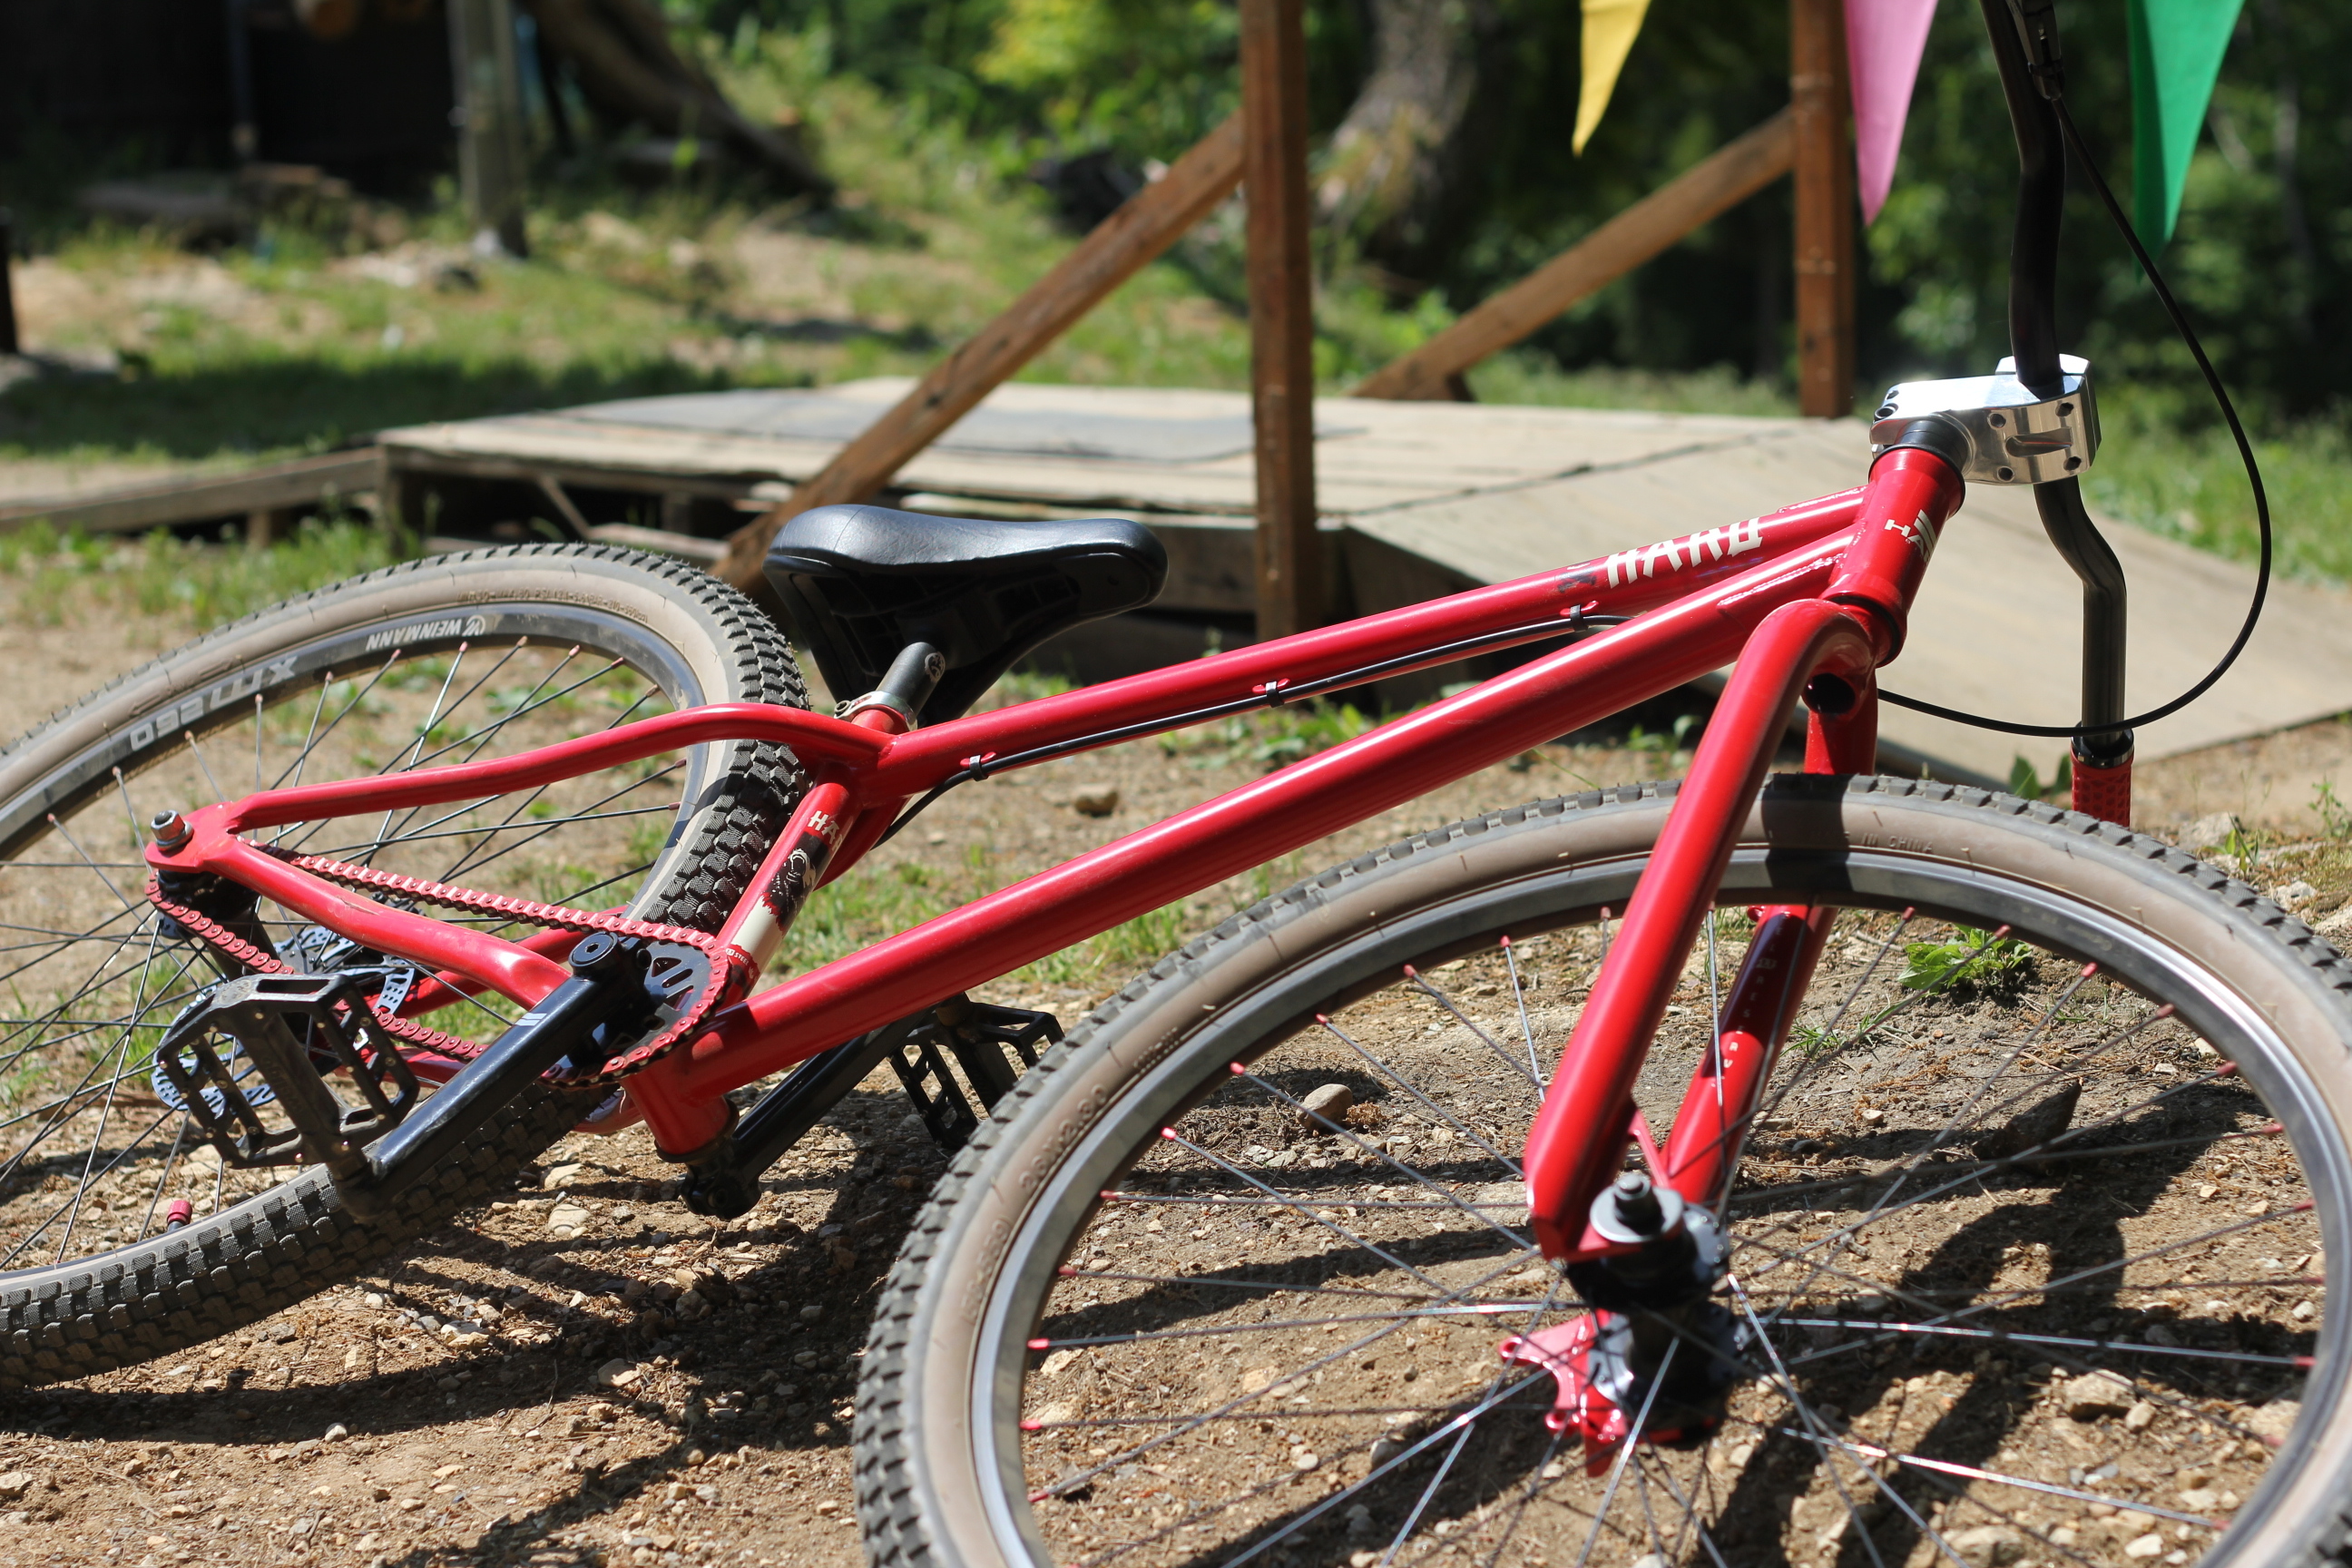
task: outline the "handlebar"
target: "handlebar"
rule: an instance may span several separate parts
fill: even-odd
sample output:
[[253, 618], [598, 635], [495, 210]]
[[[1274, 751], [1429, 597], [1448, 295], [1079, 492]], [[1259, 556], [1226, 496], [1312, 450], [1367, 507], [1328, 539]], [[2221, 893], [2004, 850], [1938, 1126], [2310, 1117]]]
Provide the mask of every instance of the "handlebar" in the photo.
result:
[[[2064, 89], [2054, 0], [1980, 0], [2017, 145], [2021, 173], [2011, 247], [2010, 331], [2018, 380], [2037, 395], [2055, 396], [2063, 388], [2056, 313], [2056, 279], [2066, 182], [2066, 153], [2054, 101]], [[2084, 585], [2084, 615], [2081, 721], [2086, 725], [2113, 725], [2130, 711], [2126, 704], [2126, 584], [2120, 563], [2084, 509], [2078, 480], [2072, 478], [2035, 485], [2035, 500], [2047, 536]], [[2073, 747], [2076, 766], [2122, 766], [2132, 755], [2134, 738], [2129, 729], [2113, 728], [2077, 738]]]
[[2066, 178], [2064, 145], [2050, 95], [2063, 87], [2063, 63], [2059, 58], [2053, 0], [1981, 0], [2020, 158], [2021, 176], [2011, 256], [2010, 331], [2019, 381], [2038, 395], [2053, 396], [2062, 390], [2056, 314], [2056, 276]]

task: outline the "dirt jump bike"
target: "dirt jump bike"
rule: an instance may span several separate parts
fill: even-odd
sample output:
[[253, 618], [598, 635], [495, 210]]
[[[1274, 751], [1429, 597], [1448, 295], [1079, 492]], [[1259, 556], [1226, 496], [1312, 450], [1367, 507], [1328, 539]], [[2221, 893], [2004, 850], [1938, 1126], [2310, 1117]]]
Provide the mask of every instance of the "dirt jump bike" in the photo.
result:
[[[2048, 4], [1984, 0], [2024, 170], [2012, 268], [2013, 363], [1993, 376], [1895, 388], [1859, 489], [1572, 567], [974, 716], [973, 700], [1048, 634], [1149, 601], [1165, 567], [1151, 534], [1123, 521], [994, 523], [831, 507], [787, 524], [769, 569], [842, 714], [809, 712], [790, 648], [749, 600], [696, 570], [593, 546], [491, 549], [402, 564], [257, 613], [106, 688], [0, 756], [0, 897], [10, 1001], [0, 1045], [0, 1378], [16, 1386], [101, 1372], [217, 1334], [369, 1267], [573, 1128], [647, 1127], [700, 1213], [743, 1213], [765, 1168], [880, 1062], [895, 1062], [929, 1127], [961, 1148], [886, 1286], [858, 1394], [858, 1505], [870, 1551], [888, 1563], [2314, 1563], [2345, 1554], [2352, 1442], [2342, 1315], [2318, 1287], [2352, 1217], [2352, 967], [2293, 918], [2211, 865], [2130, 830], [2120, 583], [2076, 493], [2098, 433], [2087, 367], [2059, 353], [2052, 293], [2070, 126]], [[944, 791], [1055, 757], [1509, 648], [1534, 655], [1506, 673], [868, 948], [764, 985], [806, 900]], [[1874, 770], [1878, 676], [1968, 482], [2032, 482], [2055, 543], [2086, 584], [2075, 811]], [[1164, 960], [1074, 1027], [968, 994], [1013, 969], [1728, 664], [1735, 668], [1684, 780], [1536, 802], [1409, 837], [1269, 897]], [[1770, 771], [1801, 710], [1802, 771]]]

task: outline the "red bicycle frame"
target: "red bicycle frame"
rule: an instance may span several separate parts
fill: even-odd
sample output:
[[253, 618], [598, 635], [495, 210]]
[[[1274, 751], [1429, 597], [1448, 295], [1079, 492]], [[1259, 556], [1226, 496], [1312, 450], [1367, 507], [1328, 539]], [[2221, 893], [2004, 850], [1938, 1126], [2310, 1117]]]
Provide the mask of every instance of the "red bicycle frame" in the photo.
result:
[[[263, 851], [240, 836], [274, 826], [478, 799], [695, 745], [749, 738], [790, 746], [814, 784], [719, 937], [748, 974], [778, 952], [797, 908], [769, 901], [776, 875], [799, 855], [811, 887], [853, 866], [914, 797], [992, 761], [1180, 728], [1206, 708], [1349, 683], [1585, 630], [1577, 643], [917, 927], [725, 1006], [689, 1040], [627, 1079], [631, 1099], [669, 1158], [689, 1159], [727, 1134], [725, 1093], [1734, 661], [1737, 665], [1531, 1131], [1526, 1165], [1538, 1239], [1555, 1258], [1605, 1249], [1583, 1217], [1634, 1131], [1631, 1086], [1795, 704], [1809, 703], [1808, 770], [1867, 773], [1875, 766], [1875, 668], [1900, 649], [1908, 609], [1940, 530], [1963, 496], [1958, 474], [1939, 456], [1900, 447], [1878, 459], [1864, 488], [1574, 566], [907, 733], [878, 710], [848, 722], [798, 710], [736, 702], [685, 710], [494, 761], [259, 793], [187, 814], [187, 836], [147, 851], [157, 870], [215, 873], [267, 896], [298, 916], [433, 972], [404, 1012], [486, 989], [531, 1007], [568, 978], [569, 931], [514, 941], [383, 905]], [[1662, 1180], [1700, 1203], [1718, 1193], [1784, 1025], [1811, 970], [1824, 929], [1806, 909], [1768, 909], [1666, 1149]], [[1586, 618], [1629, 618], [1591, 631]]]

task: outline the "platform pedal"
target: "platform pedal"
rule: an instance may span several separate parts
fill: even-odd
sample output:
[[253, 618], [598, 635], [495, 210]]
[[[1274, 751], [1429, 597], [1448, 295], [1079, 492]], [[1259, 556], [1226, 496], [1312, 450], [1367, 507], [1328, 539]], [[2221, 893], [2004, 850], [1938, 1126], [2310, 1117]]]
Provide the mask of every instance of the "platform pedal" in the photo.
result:
[[[942, 1003], [887, 1057], [930, 1137], [945, 1153], [956, 1152], [978, 1127], [979, 1118], [1013, 1088], [1020, 1074], [1036, 1062], [1041, 1047], [1061, 1040], [1063, 1028], [1052, 1013], [985, 1005], [960, 995]], [[961, 1078], [950, 1066], [950, 1058], [961, 1071]]]
[[[345, 973], [320, 974], [254, 974], [229, 981], [204, 992], [171, 1026], [155, 1053], [152, 1080], [160, 1098], [194, 1117], [226, 1163], [240, 1170], [316, 1163], [345, 1177], [364, 1166], [366, 1145], [401, 1122], [418, 1100], [418, 1082], [391, 1038], [381, 1032], [370, 1013], [361, 982], [376, 976]], [[326, 1082], [339, 1071], [364, 1103], [346, 1107]]]

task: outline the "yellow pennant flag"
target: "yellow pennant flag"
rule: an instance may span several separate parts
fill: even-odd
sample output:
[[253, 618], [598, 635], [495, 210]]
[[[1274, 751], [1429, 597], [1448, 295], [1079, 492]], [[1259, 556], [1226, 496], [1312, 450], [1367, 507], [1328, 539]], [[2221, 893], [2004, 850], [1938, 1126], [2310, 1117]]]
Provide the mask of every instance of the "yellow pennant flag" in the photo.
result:
[[1624, 61], [1645, 17], [1649, 0], [1582, 0], [1582, 79], [1571, 150], [1580, 155], [1606, 110]]

